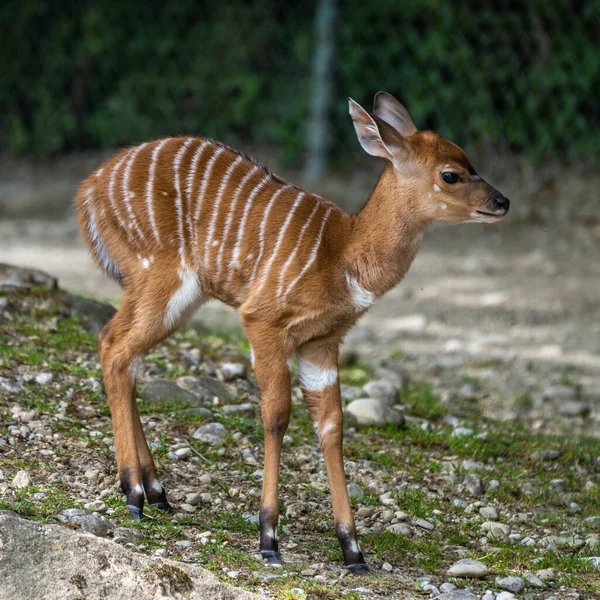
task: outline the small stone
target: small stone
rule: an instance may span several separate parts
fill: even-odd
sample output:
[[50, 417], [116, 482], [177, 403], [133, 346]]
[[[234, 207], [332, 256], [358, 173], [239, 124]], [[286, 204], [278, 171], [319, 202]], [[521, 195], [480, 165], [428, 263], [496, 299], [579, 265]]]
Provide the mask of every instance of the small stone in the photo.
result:
[[432, 530], [434, 529], [434, 525], [430, 522], [424, 519], [420, 518], [415, 518], [412, 520], [412, 524], [426, 530]]
[[346, 403], [362, 398], [364, 395], [362, 391], [359, 387], [353, 386], [346, 384], [341, 384], [341, 394], [342, 400]]
[[226, 429], [221, 423], [208, 423], [196, 429], [196, 430], [193, 434], [193, 438], [202, 441], [211, 445], [220, 445], [226, 437]]
[[177, 379], [177, 384], [195, 396], [200, 402], [212, 404], [215, 399], [222, 404], [228, 404], [232, 399], [232, 395], [227, 385], [215, 378], [206, 376], [185, 376]]
[[258, 461], [257, 460], [250, 449], [246, 448], [245, 448], [242, 453], [243, 462], [249, 465], [254, 466], [258, 465]]
[[545, 450], [540, 450], [532, 453], [531, 458], [535, 460], [547, 461], [551, 461], [556, 459], [561, 456], [562, 452], [559, 450], [547, 449]]
[[190, 493], [185, 496], [185, 503], [191, 506], [196, 506], [201, 503], [201, 494], [199, 493]]
[[555, 479], [550, 482], [550, 488], [561, 492], [566, 491], [567, 487], [566, 481], [563, 479]]
[[529, 572], [524, 572], [521, 577], [529, 586], [537, 588], [542, 588], [546, 587], [543, 581], [537, 576]]
[[391, 525], [386, 528], [387, 531], [392, 533], [402, 535], [406, 537], [412, 536], [414, 532], [412, 528], [408, 524], [404, 523], [397, 523]]
[[451, 583], [448, 582], [444, 582], [446, 583], [441, 584], [439, 588], [440, 592], [443, 593], [447, 593], [457, 589], [457, 586]]
[[552, 568], [545, 568], [547, 569], [542, 569], [537, 571], [536, 574], [539, 579], [543, 582], [548, 581], [554, 581], [556, 578], [556, 573], [554, 569]]
[[481, 527], [482, 531], [486, 532], [488, 538], [495, 540], [507, 540], [511, 530], [510, 526], [501, 523], [490, 521], [482, 523]]
[[522, 489], [522, 493], [525, 495], [530, 495], [534, 496], [539, 494], [539, 489], [533, 482], [527, 481], [529, 482], [524, 482], [521, 489]]
[[221, 409], [224, 415], [236, 415], [253, 416], [255, 413], [255, 406], [251, 403], [241, 403], [243, 404], [223, 405]]
[[444, 593], [436, 597], [439, 600], [478, 600], [478, 596], [466, 589], [456, 589], [449, 592]]
[[464, 487], [468, 490], [470, 494], [477, 496], [483, 495], [485, 491], [481, 478], [475, 474], [467, 474], [464, 478]]
[[244, 364], [240, 363], [223, 363], [220, 368], [222, 373], [224, 381], [231, 381], [238, 378], [245, 378], [246, 374], [246, 368]]
[[388, 572], [392, 572], [393, 570], [393, 568], [391, 564], [387, 562], [384, 562], [381, 567], [382, 570]]
[[503, 591], [496, 595], [496, 600], [512, 600], [515, 598], [514, 594], [508, 591]]
[[84, 504], [84, 508], [89, 511], [101, 513], [106, 512], [107, 508], [106, 504], [101, 500], [98, 499], [88, 503]]
[[189, 548], [192, 546], [192, 542], [189, 540], [180, 540], [175, 543], [175, 544], [178, 548], [184, 550]]
[[575, 388], [566, 386], [550, 386], [544, 390], [542, 395], [544, 400], [548, 401], [553, 400], [566, 401], [575, 400], [577, 396], [577, 391]]
[[181, 505], [180, 503], [180, 510], [181, 510], [187, 513], [191, 513], [195, 512], [195, 507], [191, 505], [186, 503], [182, 503]]
[[573, 400], [565, 402], [559, 407], [559, 414], [563, 416], [570, 417], [584, 416], [590, 413], [591, 409], [590, 405], [586, 402]]
[[96, 513], [90, 513], [81, 509], [66, 509], [57, 515], [57, 519], [62, 522], [67, 522], [79, 525], [84, 530], [97, 536], [105, 537], [114, 531], [115, 527], [111, 521], [104, 517]]
[[28, 472], [24, 470], [19, 470], [15, 476], [12, 481], [11, 486], [14, 489], [21, 489], [32, 485], [32, 480]]
[[189, 447], [185, 447], [179, 449], [175, 451], [175, 453], [180, 460], [186, 460], [192, 456], [192, 452], [190, 448]]
[[590, 566], [591, 567], [595, 569], [600, 569], [600, 556], [597, 556], [593, 557], [586, 557], [581, 559], [581, 560], [585, 560]]
[[124, 527], [117, 527], [114, 531], [113, 535], [113, 539], [116, 543], [125, 544], [131, 543], [135, 544], [143, 539], [143, 535], [139, 532], [133, 529]]
[[584, 522], [588, 527], [596, 529], [600, 529], [600, 516], [592, 516], [585, 519], [584, 518]]
[[486, 565], [479, 561], [471, 559], [461, 559], [456, 562], [448, 569], [447, 574], [452, 577], [463, 578], [482, 578], [488, 575], [489, 571]]
[[351, 483], [353, 484], [348, 485], [348, 494], [350, 499], [353, 500], [359, 501], [364, 498], [365, 494], [361, 486], [355, 483]]
[[51, 382], [52, 382], [53, 378], [53, 373], [43, 372], [36, 375], [35, 380], [38, 384], [42, 385], [46, 385]]
[[258, 515], [250, 514], [242, 514], [242, 519], [247, 522], [251, 524], [255, 524], [258, 525], [259, 523], [259, 519]]
[[525, 586], [523, 581], [520, 577], [514, 576], [509, 576], [501, 578], [499, 576], [495, 581], [497, 586], [504, 590], [506, 590], [510, 592], [517, 593], [523, 590]]
[[358, 426], [380, 426], [388, 424], [393, 424], [398, 426], [402, 426], [405, 420], [403, 415], [378, 400], [369, 398], [356, 400], [350, 403], [346, 408], [346, 412], [352, 415], [356, 418]]
[[393, 384], [385, 380], [379, 380], [375, 381], [372, 381], [363, 386], [363, 391], [366, 397], [378, 400], [390, 407], [398, 403], [399, 399], [398, 391]]
[[473, 429], [464, 427], [458, 427], [453, 430], [453, 431], [451, 435], [455, 438], [460, 437], [469, 437], [473, 436], [474, 432]]
[[498, 517], [498, 512], [494, 507], [490, 506], [487, 506], [480, 508], [479, 513], [483, 517], [488, 521], [496, 521]]
[[173, 382], [162, 379], [156, 379], [147, 383], [140, 388], [139, 396], [149, 402], [175, 401], [197, 405], [198, 401], [197, 397]]

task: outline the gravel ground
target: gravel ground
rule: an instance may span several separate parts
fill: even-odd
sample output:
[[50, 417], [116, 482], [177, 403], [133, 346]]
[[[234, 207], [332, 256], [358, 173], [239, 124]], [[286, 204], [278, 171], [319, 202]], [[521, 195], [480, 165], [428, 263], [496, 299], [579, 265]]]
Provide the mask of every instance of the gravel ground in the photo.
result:
[[[72, 303], [63, 293], [33, 289], [0, 293], [0, 509], [14, 510], [30, 519], [59, 522], [114, 539], [136, 551], [202, 564], [223, 579], [273, 598], [430, 598], [474, 600], [592, 598], [600, 595], [600, 441], [596, 438], [598, 406], [593, 395], [595, 371], [564, 359], [571, 352], [569, 338], [556, 339], [561, 355], [535, 360], [497, 339], [472, 347], [459, 345], [474, 342], [468, 323], [457, 320], [452, 345], [437, 356], [427, 351], [439, 321], [421, 297], [421, 313], [405, 312], [400, 333], [390, 340], [391, 323], [380, 313], [381, 329], [366, 319], [348, 343], [341, 373], [347, 421], [345, 437], [346, 468], [363, 551], [375, 574], [361, 579], [346, 574], [334, 534], [324, 464], [298, 388], [294, 388], [294, 413], [285, 443], [282, 465], [280, 537], [285, 566], [278, 569], [264, 565], [257, 553], [262, 451], [259, 396], [249, 364], [247, 343], [239, 331], [199, 326], [182, 330], [147, 356], [137, 375], [140, 413], [176, 514], [166, 515], [148, 511], [148, 520], [131, 522], [118, 492], [112, 434], [93, 335], [82, 328], [89, 320], [71, 312]], [[572, 344], [593, 358], [598, 355], [588, 326]], [[573, 319], [571, 309], [561, 312], [558, 328], [567, 330]], [[510, 340], [522, 326], [517, 322], [502, 327]], [[495, 253], [493, 245], [480, 255], [485, 266]], [[470, 324], [480, 321], [484, 308], [475, 308]], [[451, 276], [458, 263], [436, 267]], [[467, 304], [453, 303], [451, 310], [460, 313]], [[410, 294], [405, 299], [409, 310], [416, 301]], [[436, 279], [440, 295], [444, 295], [443, 279]], [[579, 297], [584, 304], [587, 292], [584, 286]], [[531, 384], [522, 392], [520, 379]], [[413, 295], [420, 285], [413, 279]], [[391, 296], [389, 307], [401, 296]]]

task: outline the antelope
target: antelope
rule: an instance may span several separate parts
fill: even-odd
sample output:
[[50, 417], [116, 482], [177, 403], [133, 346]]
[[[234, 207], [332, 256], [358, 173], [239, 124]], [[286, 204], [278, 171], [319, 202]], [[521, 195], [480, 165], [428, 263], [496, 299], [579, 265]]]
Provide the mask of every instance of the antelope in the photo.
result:
[[96, 263], [125, 289], [121, 307], [98, 336], [100, 358], [113, 425], [120, 484], [132, 517], [141, 519], [145, 498], [151, 506], [170, 511], [165, 490], [160, 481], [139, 419], [132, 364], [169, 335], [207, 299], [216, 298], [237, 310], [252, 350], [252, 363], [260, 391], [264, 439], [264, 476], [259, 517], [261, 556], [270, 563], [280, 563], [277, 532], [279, 512], [278, 485], [281, 447], [291, 414], [291, 377], [288, 358], [296, 356], [300, 385], [320, 442], [329, 482], [335, 528], [347, 568], [355, 574], [369, 573], [357, 536], [346, 484], [342, 450], [343, 418], [338, 370], [338, 349], [346, 333], [377, 299], [401, 281], [409, 269], [428, 224], [433, 223], [498, 222], [508, 213], [509, 200], [477, 175], [464, 151], [432, 131], [418, 131], [408, 111], [393, 96], [381, 91], [375, 96], [373, 115], [349, 98], [349, 109], [360, 145], [369, 154], [387, 160], [379, 179], [365, 206], [356, 214], [348, 214], [333, 203], [285, 181], [245, 155], [206, 137], [171, 137], [127, 148], [105, 163], [82, 184], [75, 199], [79, 227]]

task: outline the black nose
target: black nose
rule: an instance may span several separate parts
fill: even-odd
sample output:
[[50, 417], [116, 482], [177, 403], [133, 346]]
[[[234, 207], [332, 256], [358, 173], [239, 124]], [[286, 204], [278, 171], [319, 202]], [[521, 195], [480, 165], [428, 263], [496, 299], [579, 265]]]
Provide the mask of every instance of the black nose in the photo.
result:
[[507, 198], [503, 196], [499, 196], [495, 198], [495, 201], [499, 208], [504, 209], [508, 211], [510, 204], [510, 200]]

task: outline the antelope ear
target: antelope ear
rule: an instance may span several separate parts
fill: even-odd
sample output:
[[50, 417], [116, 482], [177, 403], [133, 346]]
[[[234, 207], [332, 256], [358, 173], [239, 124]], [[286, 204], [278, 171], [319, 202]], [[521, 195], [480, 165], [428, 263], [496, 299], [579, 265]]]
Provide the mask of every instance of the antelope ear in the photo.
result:
[[384, 142], [380, 131], [378, 125], [368, 112], [351, 98], [349, 98], [349, 113], [352, 118], [358, 139], [362, 147], [368, 154], [385, 158], [391, 161], [393, 158], [390, 149]]
[[375, 95], [373, 114], [393, 127], [399, 133], [405, 137], [412, 135], [418, 131], [409, 112], [397, 99], [387, 92], [380, 91]]

